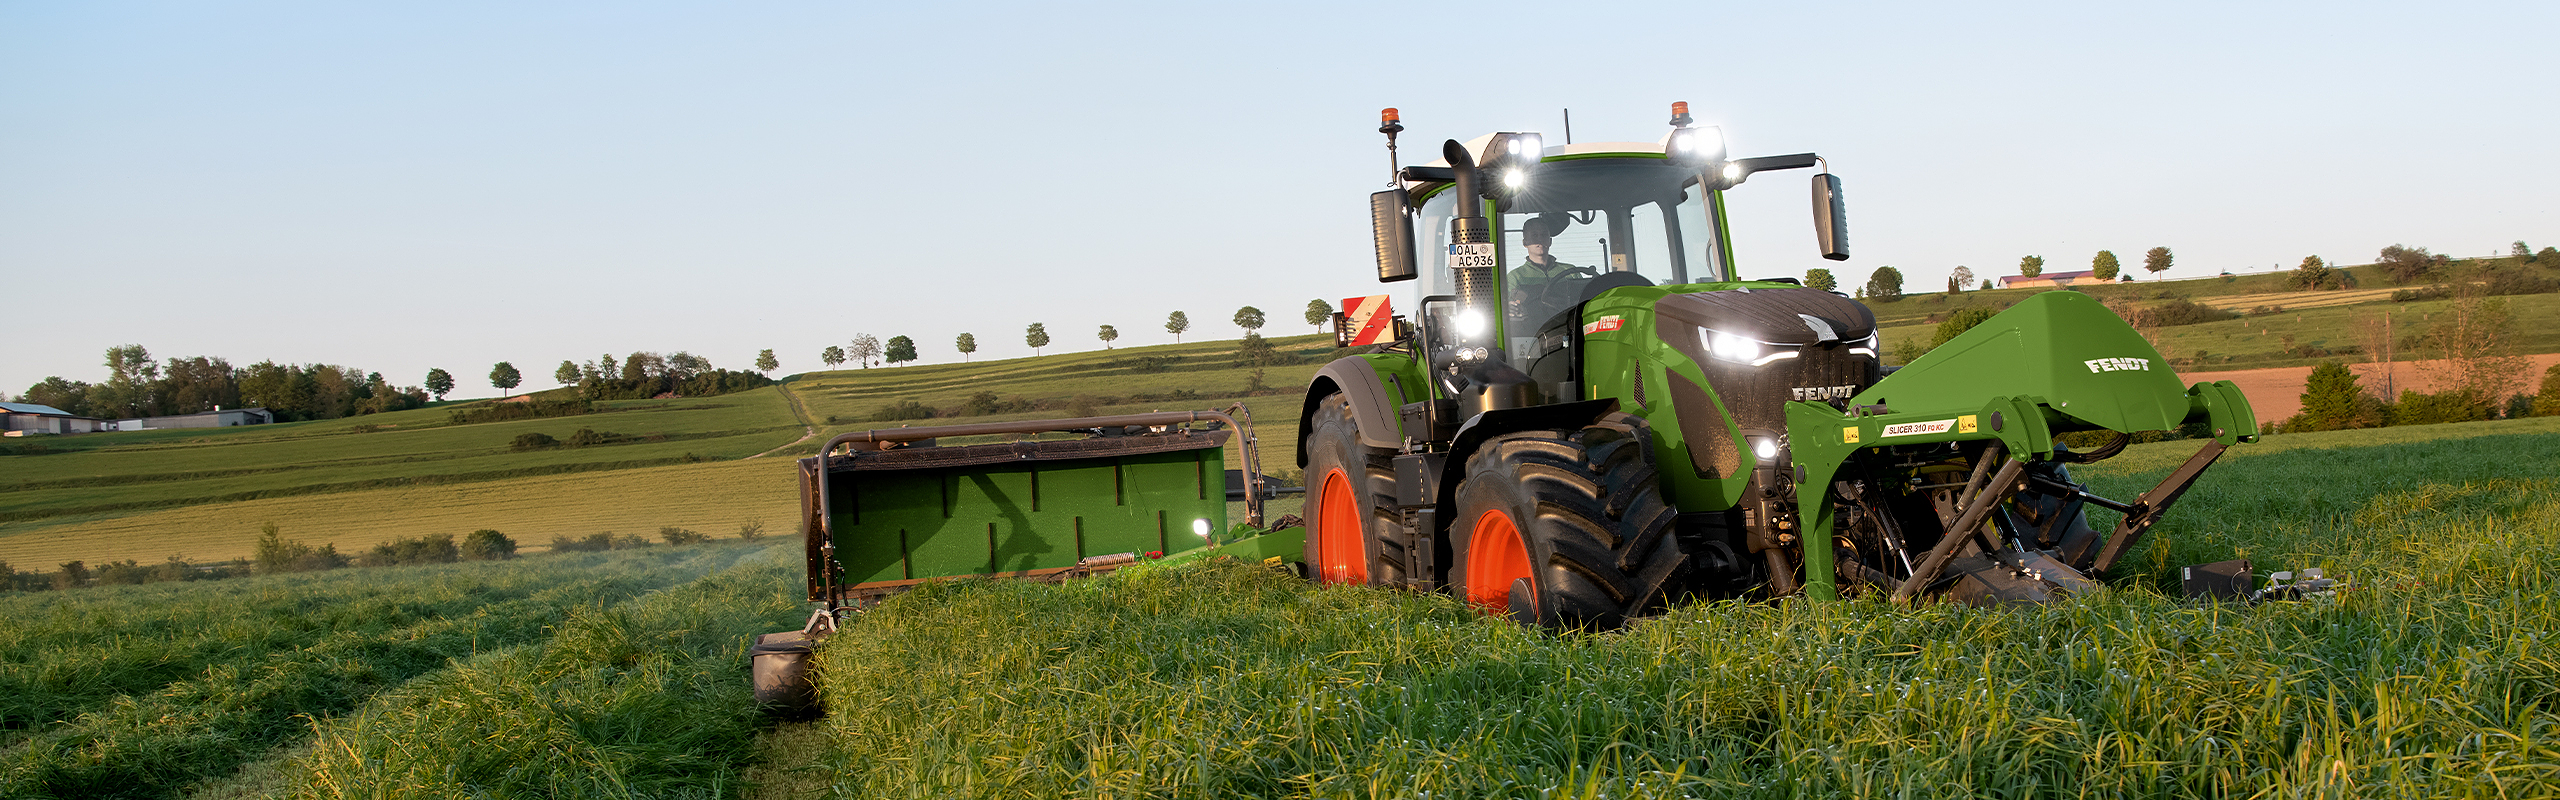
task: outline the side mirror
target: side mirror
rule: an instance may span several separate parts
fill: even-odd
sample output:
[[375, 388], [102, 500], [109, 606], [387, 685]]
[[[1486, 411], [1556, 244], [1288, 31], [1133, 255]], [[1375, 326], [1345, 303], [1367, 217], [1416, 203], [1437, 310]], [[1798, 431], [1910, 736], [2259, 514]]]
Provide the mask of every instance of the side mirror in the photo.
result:
[[1845, 261], [1850, 257], [1847, 237], [1845, 207], [1840, 181], [1834, 174], [1822, 173], [1812, 177], [1812, 201], [1816, 236], [1822, 257], [1834, 261]]
[[1371, 205], [1379, 282], [1394, 282], [1414, 279], [1418, 275], [1414, 248], [1415, 238], [1412, 217], [1409, 212], [1405, 192], [1399, 188], [1371, 194]]

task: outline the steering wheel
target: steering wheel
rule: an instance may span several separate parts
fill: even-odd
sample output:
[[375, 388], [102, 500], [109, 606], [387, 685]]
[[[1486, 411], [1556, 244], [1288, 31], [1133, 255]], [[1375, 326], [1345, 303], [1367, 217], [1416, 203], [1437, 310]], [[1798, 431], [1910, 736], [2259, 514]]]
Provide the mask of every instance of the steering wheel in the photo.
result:
[[1583, 296], [1583, 288], [1600, 274], [1590, 267], [1576, 266], [1516, 292], [1508, 315], [1515, 325], [1542, 319], [1560, 309], [1579, 301]]

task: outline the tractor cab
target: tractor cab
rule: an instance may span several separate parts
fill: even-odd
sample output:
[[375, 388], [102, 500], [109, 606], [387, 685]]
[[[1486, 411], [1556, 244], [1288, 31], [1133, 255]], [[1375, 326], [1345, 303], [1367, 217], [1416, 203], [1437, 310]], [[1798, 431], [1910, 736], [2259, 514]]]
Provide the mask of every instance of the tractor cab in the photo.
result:
[[[1535, 338], [1561, 315], [1610, 288], [1728, 281], [1718, 250], [1721, 240], [1709, 221], [1710, 193], [1699, 191], [1700, 171], [1662, 158], [1660, 144], [1621, 142], [1580, 144], [1548, 148], [1539, 165], [1497, 178], [1493, 227], [1501, 312], [1497, 339], [1516, 368], [1527, 370], [1539, 348]], [[1421, 205], [1418, 232], [1429, 231], [1421, 245], [1425, 253], [1449, 252], [1450, 219], [1458, 211], [1455, 191], [1433, 191]], [[1425, 297], [1456, 297], [1455, 275], [1445, 270], [1423, 271], [1422, 292]], [[1444, 302], [1426, 310], [1455, 314], [1455, 302]]]

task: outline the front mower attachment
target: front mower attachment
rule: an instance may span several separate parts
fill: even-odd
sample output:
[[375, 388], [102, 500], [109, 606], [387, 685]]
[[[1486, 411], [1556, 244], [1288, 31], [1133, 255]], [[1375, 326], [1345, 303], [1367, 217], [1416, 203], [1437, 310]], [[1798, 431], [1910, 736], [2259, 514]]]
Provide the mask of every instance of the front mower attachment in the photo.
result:
[[[1863, 555], [1847, 538], [1834, 547], [1805, 546], [1802, 553], [1806, 593], [1817, 598], [1834, 597], [1841, 581], [1889, 592], [1898, 603], [1929, 593], [1972, 603], [2039, 602], [2091, 586], [2120, 560], [2231, 444], [2258, 441], [2257, 424], [2245, 397], [2228, 381], [2184, 386], [2146, 339], [2101, 304], [2077, 292], [2050, 292], [2029, 297], [1837, 405], [1798, 401], [1787, 404], [1795, 509], [1807, 543], [1834, 543], [1837, 505], [1850, 505], [1860, 525], [1883, 526], [1903, 551], [1844, 568], [1845, 558]], [[2193, 426], [2209, 431], [2209, 442], [2157, 486], [2130, 503], [2099, 497], [2069, 479], [2063, 464], [2093, 461], [2116, 453], [2132, 433]], [[1972, 476], [1958, 492], [1952, 484], [1878, 479], [1924, 463], [1969, 464]], [[2056, 435], [2078, 431], [2115, 431], [2115, 443], [2080, 454], [2058, 444]], [[2085, 504], [2123, 512], [2123, 521], [2103, 540], [2081, 520]], [[1936, 520], [1913, 519], [1905, 497], [1929, 488], [1938, 491]]]

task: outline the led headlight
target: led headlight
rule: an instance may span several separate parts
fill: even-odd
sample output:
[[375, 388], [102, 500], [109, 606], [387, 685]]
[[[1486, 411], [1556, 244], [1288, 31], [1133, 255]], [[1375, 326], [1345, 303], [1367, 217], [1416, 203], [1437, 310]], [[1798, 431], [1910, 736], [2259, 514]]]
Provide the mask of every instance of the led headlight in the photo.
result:
[[1870, 336], [1854, 344], [1849, 348], [1849, 352], [1854, 355], [1862, 355], [1872, 358], [1879, 358], [1880, 335], [1872, 332]]
[[1678, 128], [1671, 131], [1665, 144], [1668, 157], [1678, 162], [1689, 164], [1703, 164], [1724, 160], [1726, 156], [1725, 140], [1718, 127], [1700, 127]]
[[1760, 366], [1773, 361], [1798, 357], [1799, 353], [1792, 349], [1784, 349], [1738, 335], [1699, 328], [1698, 333], [1700, 345], [1712, 357], [1719, 360], [1756, 366]]
[[1454, 321], [1454, 328], [1461, 337], [1472, 339], [1485, 333], [1488, 329], [1489, 320], [1486, 314], [1481, 311], [1471, 309], [1457, 315]]

